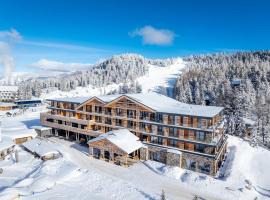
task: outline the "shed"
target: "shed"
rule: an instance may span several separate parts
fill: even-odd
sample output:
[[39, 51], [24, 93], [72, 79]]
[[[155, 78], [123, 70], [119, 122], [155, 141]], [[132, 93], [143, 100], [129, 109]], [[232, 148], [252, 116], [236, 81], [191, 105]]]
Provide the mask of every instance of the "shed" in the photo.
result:
[[33, 126], [30, 128], [35, 129], [36, 132], [39, 137], [48, 137], [52, 136], [52, 129], [51, 127], [41, 126]]
[[111, 161], [116, 163], [117, 164], [121, 164], [129, 166], [130, 165], [134, 163], [134, 160], [138, 160], [139, 158], [139, 150], [144, 146], [137, 136], [136, 136], [127, 129], [120, 129], [116, 130], [113, 130], [106, 133], [102, 134], [96, 138], [93, 139], [88, 142], [89, 148], [89, 154], [94, 157], [98, 159], [103, 159], [107, 161]]

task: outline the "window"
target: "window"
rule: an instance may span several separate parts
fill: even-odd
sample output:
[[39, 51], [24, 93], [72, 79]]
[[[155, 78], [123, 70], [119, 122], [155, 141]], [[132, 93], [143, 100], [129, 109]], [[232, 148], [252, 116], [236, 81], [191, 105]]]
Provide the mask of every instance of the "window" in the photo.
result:
[[183, 126], [188, 126], [188, 117], [183, 117]]
[[112, 122], [111, 118], [106, 117], [105, 119], [105, 123], [111, 125], [112, 123]]
[[54, 119], [49, 118], [47, 119], [45, 120], [49, 122], [54, 122]]
[[72, 127], [74, 127], [78, 128], [78, 124], [76, 123], [72, 123]]
[[209, 174], [211, 170], [211, 165], [207, 163], [204, 163], [198, 167], [200, 168], [201, 172]]
[[174, 115], [168, 115], [168, 124], [174, 124], [175, 120], [174, 121], [175, 117]]
[[200, 144], [196, 144], [195, 146], [195, 150], [199, 152], [204, 153], [204, 150], [205, 146]]
[[158, 144], [161, 144], [162, 146], [163, 142], [163, 138], [159, 137], [158, 138]]
[[136, 127], [136, 123], [132, 121], [128, 121], [128, 128], [135, 129]]
[[92, 106], [90, 105], [86, 105], [86, 111], [88, 112], [92, 112]]
[[202, 128], [202, 119], [200, 118], [198, 118], [198, 128]]
[[127, 110], [127, 117], [130, 118], [136, 118], [136, 111], [134, 110]]
[[178, 137], [177, 133], [177, 129], [175, 128], [169, 128], [169, 136], [174, 137]]
[[120, 119], [115, 119], [115, 122], [116, 126], [122, 126], [122, 120]]
[[160, 161], [160, 154], [157, 152], [153, 152], [151, 151], [149, 152], [150, 160], [159, 161]]
[[161, 126], [157, 126], [157, 134], [162, 135], [163, 135], [163, 127]]
[[95, 106], [95, 112], [98, 113], [102, 113], [102, 107], [98, 106]]
[[148, 116], [148, 112], [140, 112], [140, 119], [145, 120], [146, 120]]
[[107, 115], [111, 115], [111, 108], [105, 108], [105, 114]]
[[163, 138], [159, 137], [151, 136], [151, 143], [159, 144], [162, 145], [163, 143]]
[[169, 139], [169, 146], [177, 147], [177, 141], [172, 139]]
[[196, 140], [204, 141], [205, 139], [205, 133], [201, 131], [196, 131]]
[[116, 108], [115, 111], [117, 116], [124, 116], [124, 110], [120, 109], [121, 108]]

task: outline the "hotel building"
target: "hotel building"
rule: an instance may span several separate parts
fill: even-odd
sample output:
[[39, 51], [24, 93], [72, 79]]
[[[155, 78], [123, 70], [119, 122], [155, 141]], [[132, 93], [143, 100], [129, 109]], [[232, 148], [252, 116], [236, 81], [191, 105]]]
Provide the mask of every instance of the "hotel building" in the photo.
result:
[[[131, 153], [127, 151], [126, 155], [132, 158], [137, 158], [143, 160], [153, 160], [214, 176], [217, 172], [225, 158], [227, 142], [227, 138], [224, 132], [225, 126], [222, 107], [205, 106], [185, 104], [160, 94], [154, 93], [149, 93], [145, 94], [125, 94], [101, 96], [95, 96], [88, 98], [70, 98], [48, 99], [50, 106], [48, 107], [49, 111], [45, 113], [41, 113], [41, 124], [52, 128], [55, 136], [63, 136], [69, 139], [88, 142], [90, 155], [99, 158], [106, 158], [111, 161], [117, 154], [112, 152], [118, 141], [113, 141], [114, 137], [109, 136], [104, 133], [109, 133], [113, 134], [113, 130], [126, 129], [135, 135], [143, 145], [137, 150]], [[109, 137], [113, 143], [104, 140]], [[121, 138], [121, 130], [116, 136]]]

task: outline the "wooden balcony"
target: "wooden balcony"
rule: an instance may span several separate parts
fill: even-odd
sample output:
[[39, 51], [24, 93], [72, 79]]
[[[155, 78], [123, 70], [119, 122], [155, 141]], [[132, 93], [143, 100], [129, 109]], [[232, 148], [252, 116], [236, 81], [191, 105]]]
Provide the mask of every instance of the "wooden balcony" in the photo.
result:
[[70, 122], [76, 123], [80, 124], [87, 125], [89, 124], [89, 120], [87, 120], [79, 119], [74, 117], [70, 117], [58, 115], [53, 115], [49, 113], [41, 113], [40, 116], [42, 118], [48, 118], [52, 119], [65, 121]]

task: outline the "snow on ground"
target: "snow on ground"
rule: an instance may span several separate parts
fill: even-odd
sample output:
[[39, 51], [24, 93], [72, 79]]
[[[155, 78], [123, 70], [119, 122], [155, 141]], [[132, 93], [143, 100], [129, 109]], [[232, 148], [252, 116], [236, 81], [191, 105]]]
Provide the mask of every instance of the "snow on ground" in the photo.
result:
[[[181, 72], [185, 65], [184, 61], [180, 58], [178, 58], [173, 65], [171, 65], [164, 67], [157, 66], [153, 65], [149, 65], [149, 71], [146, 75], [139, 78], [137, 80], [140, 85], [142, 85], [142, 92], [145, 93], [152, 91], [164, 93], [164, 89], [168, 90], [169, 96], [172, 96], [172, 90], [176, 79]], [[99, 87], [99, 88], [89, 85], [86, 87], [78, 87], [74, 90], [68, 91], [68, 92], [57, 90], [48, 93], [44, 93], [41, 95], [41, 99], [59, 98], [64, 97], [83, 97], [96, 96], [103, 95], [108, 93], [119, 89], [119, 84], [111, 84], [104, 87]]]
[[253, 200], [256, 196], [259, 199], [270, 199], [270, 175], [269, 171], [270, 167], [270, 151], [260, 147], [251, 147], [250, 144], [242, 139], [232, 136], [230, 136], [228, 140], [228, 150], [227, 159], [220, 171], [225, 174], [223, 178], [215, 178], [176, 167], [169, 167], [161, 163], [150, 161], [146, 161], [146, 165], [154, 171], [159, 174], [176, 179], [182, 184], [194, 187], [199, 191], [204, 192], [211, 191], [217, 195], [226, 199], [238, 199]]
[[[229, 137], [228, 154], [227, 159], [221, 170], [225, 178], [219, 179], [186, 170], [176, 167], [169, 167], [154, 161], [139, 162], [128, 168], [117, 166], [113, 164], [91, 158], [89, 158], [87, 148], [76, 143], [53, 137], [48, 141], [55, 144], [55, 149], [60, 152], [63, 156], [55, 160], [43, 161], [38, 159], [18, 146], [16, 147], [19, 153], [19, 163], [14, 162], [14, 155], [0, 162], [0, 168], [3, 168], [3, 174], [0, 174], [0, 200], [5, 195], [11, 195], [20, 194], [22, 199], [90, 199], [99, 200], [112, 199], [117, 200], [132, 199], [146, 199], [151, 200], [160, 199], [160, 194], [163, 188], [169, 200], [188, 199], [193, 199], [195, 194], [207, 200], [215, 199], [234, 200], [234, 199], [253, 200], [256, 196], [259, 199], [270, 199], [270, 176], [269, 172], [270, 164], [270, 152], [262, 147], [251, 147], [248, 142], [242, 140], [236, 137]], [[39, 112], [26, 112], [24, 115], [15, 117], [5, 118], [3, 122], [4, 127], [2, 132], [5, 137], [12, 136], [16, 134], [31, 132], [29, 128], [34, 125], [39, 125]], [[251, 188], [250, 191], [247, 186]]]

